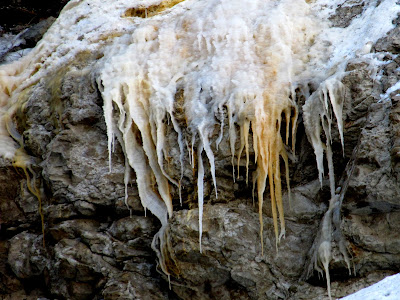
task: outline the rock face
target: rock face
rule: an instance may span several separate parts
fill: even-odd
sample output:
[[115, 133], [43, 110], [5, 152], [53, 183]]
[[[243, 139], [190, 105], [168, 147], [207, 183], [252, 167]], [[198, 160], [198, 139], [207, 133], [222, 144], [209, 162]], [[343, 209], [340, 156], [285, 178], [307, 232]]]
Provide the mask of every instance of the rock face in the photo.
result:
[[[160, 271], [151, 245], [153, 237], [160, 227], [160, 222], [141, 207], [135, 180], [129, 185], [126, 203], [124, 181], [125, 163], [122, 151], [118, 145], [112, 156], [112, 170], [109, 170], [106, 132], [102, 108], [102, 100], [94, 77], [97, 52], [77, 57], [74, 62], [40, 81], [26, 93], [27, 103], [14, 119], [17, 129], [23, 136], [26, 151], [36, 159], [33, 165], [37, 185], [40, 186], [41, 204], [29, 190], [26, 176], [8, 160], [0, 159], [0, 299], [323, 299], [327, 298], [326, 282], [316, 272], [306, 273], [311, 264], [312, 248], [318, 234], [321, 221], [329, 205], [329, 184], [320, 185], [313, 152], [300, 120], [297, 139], [297, 162], [290, 165], [292, 192], [291, 208], [285, 200], [287, 232], [276, 251], [271, 208], [264, 205], [264, 253], [261, 253], [258, 213], [252, 199], [252, 187], [245, 183], [245, 171], [233, 184], [228, 139], [224, 137], [215, 163], [219, 197], [215, 199], [210, 173], [206, 170], [202, 249], [200, 254], [196, 189], [191, 168], [187, 168], [184, 175], [183, 206], [177, 205], [165, 233], [167, 242], [171, 289], [167, 276]], [[351, 259], [351, 275], [339, 250], [339, 245], [333, 245], [333, 259], [330, 265], [333, 297], [342, 297], [400, 270], [400, 99], [397, 89], [386, 92], [400, 80], [398, 34], [399, 26], [373, 46], [373, 51], [380, 52], [385, 63], [376, 70], [371, 70], [368, 64], [355, 60], [348, 64], [346, 76], [341, 80], [345, 87], [344, 111], [343, 115], [345, 146], [343, 155], [337, 131], [333, 143], [336, 180], [347, 187], [340, 213], [340, 231], [346, 241], [346, 247]], [[355, 5], [339, 9], [331, 21], [339, 27], [346, 27], [363, 9], [363, 1], [355, 1]], [[179, 170], [172, 165], [170, 172], [179, 178]], [[379, 80], [371, 79], [371, 71], [380, 74]], [[178, 154], [171, 151], [172, 161], [179, 161]], [[173, 146], [175, 138], [171, 133], [168, 144]], [[42, 239], [42, 225], [45, 233]]]

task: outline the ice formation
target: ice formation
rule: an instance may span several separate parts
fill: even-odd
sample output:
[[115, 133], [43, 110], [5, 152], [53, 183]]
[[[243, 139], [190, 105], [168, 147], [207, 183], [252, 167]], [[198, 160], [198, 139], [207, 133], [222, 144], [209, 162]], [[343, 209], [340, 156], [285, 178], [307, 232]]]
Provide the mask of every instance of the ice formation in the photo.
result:
[[[276, 243], [285, 235], [280, 165], [285, 165], [287, 185], [289, 189], [288, 154], [286, 148], [294, 151], [298, 111], [296, 96], [299, 92], [305, 96], [304, 119], [307, 134], [314, 149], [321, 183], [324, 174], [323, 159], [325, 151], [328, 164], [332, 201], [336, 200], [331, 144], [332, 123], [335, 117], [343, 146], [342, 103], [343, 88], [341, 82], [347, 61], [357, 56], [367, 56], [371, 45], [393, 27], [392, 21], [400, 10], [395, 0], [365, 1], [363, 13], [356, 17], [347, 28], [330, 27], [327, 20], [338, 5], [347, 5], [346, 1], [310, 0], [209, 0], [205, 1], [185, 0], [117, 0], [113, 1], [91, 0], [71, 0], [39, 44], [26, 56], [15, 62], [0, 67], [0, 155], [23, 165], [24, 170], [29, 170], [29, 156], [23, 152], [23, 143], [9, 124], [16, 110], [23, 108], [26, 92], [43, 77], [71, 61], [80, 53], [99, 52], [103, 57], [97, 62], [95, 75], [104, 101], [104, 112], [107, 129], [111, 168], [111, 155], [116, 139], [121, 144], [126, 158], [125, 184], [129, 183], [129, 167], [134, 169], [142, 205], [160, 219], [162, 227], [153, 242], [163, 270], [168, 274], [164, 235], [169, 217], [174, 213], [170, 191], [171, 184], [181, 188], [181, 178], [171, 178], [165, 170], [166, 151], [165, 146], [166, 126], [171, 126], [176, 132], [182, 173], [185, 152], [190, 152], [192, 169], [197, 169], [197, 182], [199, 213], [199, 241], [201, 249], [205, 162], [209, 164], [216, 195], [218, 190], [214, 154], [224, 134], [224, 124], [227, 124], [232, 160], [233, 174], [235, 178], [235, 162], [245, 153], [248, 170], [249, 154], [249, 138], [252, 138], [256, 165], [255, 184], [258, 197], [261, 240], [263, 236], [262, 206], [268, 179]], [[330, 223], [326, 226], [318, 255], [327, 275], [330, 258]], [[177, 117], [177, 105], [184, 117], [186, 135]], [[309, 83], [316, 87], [316, 91], [308, 90]], [[221, 129], [215, 138], [215, 128]]]
[[[100, 78], [108, 132], [110, 153], [116, 136], [125, 146], [125, 151], [144, 151], [148, 160], [135, 161], [128, 156], [130, 166], [140, 175], [144, 169], [155, 177], [158, 191], [169, 214], [173, 214], [171, 199], [168, 189], [169, 181], [179, 186], [179, 179], [171, 179], [163, 169], [164, 157], [165, 121], [170, 120], [178, 136], [178, 143], [182, 155], [186, 144], [190, 145], [193, 160], [196, 155], [198, 191], [200, 244], [201, 240], [204, 171], [202, 154], [205, 153], [209, 163], [216, 194], [217, 188], [215, 173], [214, 153], [211, 148], [213, 130], [219, 122], [217, 118], [227, 112], [232, 161], [239, 158], [244, 149], [249, 160], [248, 137], [251, 128], [257, 165], [256, 179], [261, 223], [263, 196], [268, 177], [277, 242], [285, 233], [280, 176], [280, 156], [288, 169], [288, 160], [284, 144], [289, 144], [294, 148], [297, 117], [297, 107], [294, 93], [296, 78], [304, 68], [308, 49], [316, 33], [308, 6], [302, 1], [214, 1], [187, 1], [170, 13], [142, 20], [134, 32], [130, 43], [127, 47], [113, 53], [102, 70]], [[184, 141], [180, 127], [174, 116], [174, 103], [176, 94], [183, 91], [185, 118], [192, 135], [190, 141]], [[135, 134], [139, 136], [143, 145], [127, 143], [127, 134], [132, 135], [132, 127]], [[235, 146], [237, 138], [235, 128], [238, 124], [240, 128], [240, 151], [236, 151]], [[286, 128], [286, 138], [282, 140], [280, 130], [283, 117]], [[138, 183], [140, 192], [146, 190], [145, 186]], [[146, 202], [141, 197], [143, 205], [147, 206]]]

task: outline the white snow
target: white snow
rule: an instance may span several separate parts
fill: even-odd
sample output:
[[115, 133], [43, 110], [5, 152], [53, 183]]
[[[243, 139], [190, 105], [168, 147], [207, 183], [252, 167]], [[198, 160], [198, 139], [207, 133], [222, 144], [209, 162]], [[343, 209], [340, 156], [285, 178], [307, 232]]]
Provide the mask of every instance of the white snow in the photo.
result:
[[[389, 99], [391, 93], [392, 93], [396, 91], [400, 90], [400, 81], [398, 82], [386, 90], [385, 94], [382, 94], [381, 96], [381, 100]], [[399, 95], [399, 93], [395, 94], [398, 95]]]
[[400, 297], [400, 274], [394, 274], [396, 275], [389, 276], [379, 282], [374, 284], [355, 293], [340, 299], [342, 300], [398, 300]]
[[395, 0], [387, 0], [381, 1], [375, 0], [353, 1], [315, 1], [314, 5], [316, 9], [321, 9], [324, 3], [330, 2], [329, 6], [331, 9], [329, 13], [333, 13], [332, 9], [342, 3], [355, 2], [364, 4], [363, 13], [354, 18], [349, 26], [345, 28], [334, 27], [325, 29], [321, 36], [321, 40], [324, 40], [332, 45], [332, 51], [328, 63], [325, 67], [328, 69], [338, 68], [346, 64], [349, 59], [365, 54], [369, 53], [371, 44], [375, 43], [378, 39], [382, 37], [390, 30], [395, 27], [392, 21], [396, 18], [399, 11], [399, 6]]

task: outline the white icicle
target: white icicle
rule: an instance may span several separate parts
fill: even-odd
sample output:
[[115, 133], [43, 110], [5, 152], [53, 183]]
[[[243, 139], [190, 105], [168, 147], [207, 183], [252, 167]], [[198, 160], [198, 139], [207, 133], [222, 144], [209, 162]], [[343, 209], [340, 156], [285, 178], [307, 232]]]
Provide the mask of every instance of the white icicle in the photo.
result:
[[201, 242], [202, 238], [202, 222], [203, 216], [204, 194], [204, 170], [202, 156], [203, 149], [203, 145], [201, 143], [199, 144], [197, 153], [198, 159], [198, 176], [197, 180], [198, 194], [198, 198], [199, 220], [199, 244], [200, 254], [202, 251], [202, 246]]

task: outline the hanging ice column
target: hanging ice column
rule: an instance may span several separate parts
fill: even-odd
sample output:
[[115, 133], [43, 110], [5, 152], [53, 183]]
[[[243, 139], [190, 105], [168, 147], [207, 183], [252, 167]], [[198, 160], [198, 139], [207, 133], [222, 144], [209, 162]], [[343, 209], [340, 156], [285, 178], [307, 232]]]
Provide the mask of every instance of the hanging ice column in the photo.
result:
[[[331, 197], [333, 198], [335, 194], [335, 183], [333, 161], [331, 144], [332, 142], [332, 129], [333, 115], [335, 116], [342, 146], [344, 148], [343, 131], [343, 122], [342, 117], [344, 90], [343, 85], [337, 77], [338, 76], [333, 76], [322, 83], [318, 89], [307, 100], [303, 107], [304, 111], [304, 122], [307, 127], [306, 133], [307, 131], [308, 138], [314, 148], [319, 176], [319, 180], [322, 186], [322, 179], [324, 174], [323, 159], [323, 154], [325, 150], [328, 164], [328, 168], [330, 185]], [[321, 138], [322, 130], [325, 136], [326, 140], [324, 143]]]

